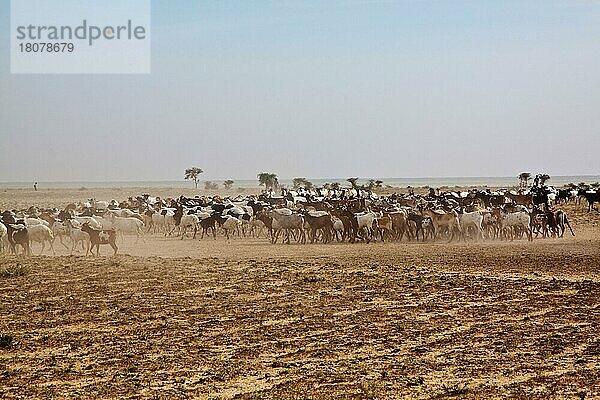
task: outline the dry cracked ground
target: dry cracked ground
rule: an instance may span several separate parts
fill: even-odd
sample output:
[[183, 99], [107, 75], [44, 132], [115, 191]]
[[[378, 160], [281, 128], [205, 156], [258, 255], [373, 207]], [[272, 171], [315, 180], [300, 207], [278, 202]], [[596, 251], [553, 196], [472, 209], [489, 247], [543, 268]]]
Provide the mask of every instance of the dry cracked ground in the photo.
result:
[[445, 244], [393, 243], [389, 244], [271, 245], [264, 239], [211, 240], [183, 240], [153, 236], [136, 243], [128, 238], [120, 250], [131, 255], [96, 258], [64, 255], [23, 258], [0, 255], [0, 398], [231, 398], [248, 399], [527, 398], [600, 398], [600, 239], [597, 213], [591, 223], [576, 222], [576, 237], [527, 241]]

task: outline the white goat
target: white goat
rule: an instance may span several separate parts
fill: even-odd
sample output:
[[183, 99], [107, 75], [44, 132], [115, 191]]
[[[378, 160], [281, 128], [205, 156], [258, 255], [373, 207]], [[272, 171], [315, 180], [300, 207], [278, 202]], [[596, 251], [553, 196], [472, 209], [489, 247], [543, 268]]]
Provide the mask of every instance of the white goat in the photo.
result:
[[469, 226], [475, 229], [476, 234], [475, 239], [483, 239], [483, 216], [481, 212], [476, 211], [474, 212], [465, 212], [459, 215], [459, 221], [462, 229], [463, 239], [468, 232]]
[[[85, 232], [81, 231], [81, 229], [74, 226], [73, 220], [66, 220], [65, 225], [69, 231], [72, 243], [71, 254], [72, 254], [76, 247], [77, 243], [81, 242], [83, 250], [86, 250], [86, 256], [89, 251], [90, 242], [89, 234]], [[80, 224], [77, 221], [74, 222], [78, 225]]]

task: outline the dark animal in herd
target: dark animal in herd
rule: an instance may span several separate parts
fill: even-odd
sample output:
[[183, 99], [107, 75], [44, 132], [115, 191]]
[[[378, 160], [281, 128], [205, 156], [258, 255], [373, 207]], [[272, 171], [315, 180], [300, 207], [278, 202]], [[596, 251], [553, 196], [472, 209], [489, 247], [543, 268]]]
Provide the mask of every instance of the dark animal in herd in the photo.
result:
[[7, 229], [7, 236], [10, 247], [13, 254], [17, 253], [16, 245], [20, 245], [23, 249], [23, 253], [27, 255], [31, 255], [31, 251], [29, 238], [29, 234], [24, 224], [15, 224], [7, 223], [5, 225]]
[[588, 213], [592, 210], [594, 203], [599, 202], [600, 204], [600, 192], [593, 193], [587, 192], [585, 192], [581, 194], [586, 200], [588, 203]]
[[109, 229], [105, 229], [99, 230], [92, 228], [87, 222], [82, 225], [81, 230], [89, 234], [91, 245], [91, 253], [94, 254], [94, 247], [96, 247], [96, 256], [99, 256], [99, 247], [106, 244], [110, 245], [113, 249], [116, 255], [118, 248], [116, 244], [116, 234], [115, 230]]

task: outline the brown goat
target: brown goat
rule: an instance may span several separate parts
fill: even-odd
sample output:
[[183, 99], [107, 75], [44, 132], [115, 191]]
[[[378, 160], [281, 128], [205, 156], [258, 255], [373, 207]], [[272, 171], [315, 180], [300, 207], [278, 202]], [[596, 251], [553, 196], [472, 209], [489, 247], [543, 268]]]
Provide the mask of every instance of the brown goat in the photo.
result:
[[[96, 256], [99, 256], [99, 246], [102, 244], [109, 244], [113, 249], [116, 255], [118, 248], [116, 244], [116, 234], [115, 230], [111, 229], [107, 229], [99, 230], [92, 228], [87, 222], [82, 225], [81, 230], [89, 234], [91, 245], [91, 252], [93, 256], [94, 247], [96, 247]], [[87, 250], [86, 255], [87, 257]]]

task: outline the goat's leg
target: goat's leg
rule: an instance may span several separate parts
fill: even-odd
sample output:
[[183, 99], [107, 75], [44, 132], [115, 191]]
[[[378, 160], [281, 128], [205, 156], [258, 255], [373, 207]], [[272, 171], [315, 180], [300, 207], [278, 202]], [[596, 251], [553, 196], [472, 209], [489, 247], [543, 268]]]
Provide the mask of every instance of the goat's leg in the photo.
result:
[[67, 245], [63, 242], [63, 235], [59, 235], [59, 240], [62, 246], [63, 245], [67, 250], [69, 249]]

